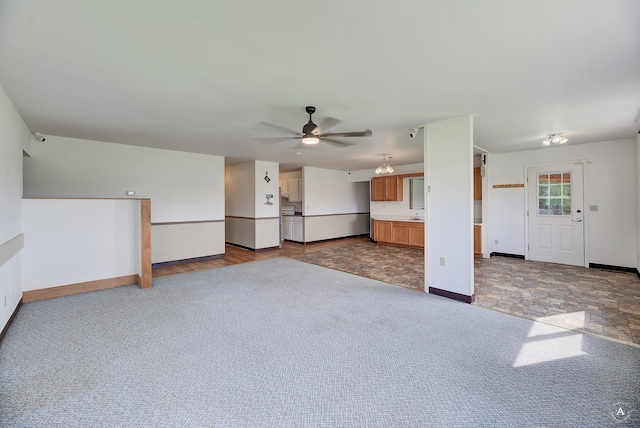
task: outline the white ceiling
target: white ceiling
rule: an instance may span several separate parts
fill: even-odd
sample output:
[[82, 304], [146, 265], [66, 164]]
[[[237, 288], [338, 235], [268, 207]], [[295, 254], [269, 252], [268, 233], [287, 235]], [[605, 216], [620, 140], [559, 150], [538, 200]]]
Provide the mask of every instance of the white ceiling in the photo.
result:
[[[640, 127], [640, 0], [500, 0], [466, 1], [276, 0], [230, 1], [2, 0], [0, 4], [0, 83], [32, 131], [55, 135], [227, 156], [227, 164], [254, 159], [279, 162], [284, 170], [304, 165], [345, 170], [373, 169], [385, 154], [394, 156], [392, 164], [422, 163], [422, 138], [409, 138], [409, 130], [416, 126], [462, 115], [474, 114], [474, 144], [495, 153], [541, 148], [541, 140], [551, 132], [564, 132], [569, 145], [634, 137]], [[299, 131], [307, 120], [305, 105], [317, 106], [316, 123], [329, 116], [343, 121], [331, 132], [373, 130], [373, 137], [348, 139], [356, 145], [340, 149], [325, 143], [313, 148], [297, 149], [298, 141], [264, 144], [254, 138], [284, 135], [258, 124], [262, 121]]]

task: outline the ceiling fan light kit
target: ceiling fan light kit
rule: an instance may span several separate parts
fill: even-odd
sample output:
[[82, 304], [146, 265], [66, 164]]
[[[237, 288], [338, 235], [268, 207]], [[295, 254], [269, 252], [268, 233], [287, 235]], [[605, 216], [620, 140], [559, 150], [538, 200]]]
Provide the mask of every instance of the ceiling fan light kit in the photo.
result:
[[306, 135], [308, 136], [303, 136], [301, 141], [304, 144], [312, 145], [317, 144], [321, 141], [320, 140], [317, 136], [310, 136]]
[[557, 144], [558, 145], [566, 143], [569, 140], [565, 137], [564, 137], [562, 133], [552, 133], [554, 134], [549, 134], [548, 138], [543, 141], [543, 145], [549, 146], [553, 144]]

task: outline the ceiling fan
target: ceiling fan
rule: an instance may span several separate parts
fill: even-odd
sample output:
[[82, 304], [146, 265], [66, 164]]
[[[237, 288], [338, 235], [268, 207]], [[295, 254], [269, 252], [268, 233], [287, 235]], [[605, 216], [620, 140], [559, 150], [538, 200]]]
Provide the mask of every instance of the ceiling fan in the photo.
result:
[[371, 130], [355, 132], [350, 132], [322, 133], [322, 130], [326, 131], [330, 128], [342, 122], [333, 118], [327, 118], [322, 122], [320, 126], [315, 124], [312, 119], [312, 115], [317, 109], [313, 106], [308, 106], [304, 109], [309, 115], [309, 122], [302, 127], [302, 132], [298, 132], [282, 127], [268, 123], [262, 122], [260, 124], [288, 133], [292, 136], [287, 137], [265, 138], [257, 138], [257, 140], [266, 143], [272, 143], [286, 141], [292, 139], [300, 139], [304, 145], [316, 145], [322, 140], [339, 147], [345, 147], [353, 144], [336, 139], [333, 137], [368, 137], [373, 135]]

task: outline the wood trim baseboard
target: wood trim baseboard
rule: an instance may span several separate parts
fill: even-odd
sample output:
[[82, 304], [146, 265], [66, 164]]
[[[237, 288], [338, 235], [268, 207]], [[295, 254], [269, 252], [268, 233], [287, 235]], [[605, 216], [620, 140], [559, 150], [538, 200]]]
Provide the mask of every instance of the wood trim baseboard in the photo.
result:
[[448, 298], [470, 304], [475, 301], [475, 295], [470, 296], [441, 289], [433, 287], [429, 287], [428, 292], [435, 295]]
[[152, 272], [151, 239], [152, 226], [151, 225], [151, 199], [145, 199], [140, 201], [141, 223], [141, 270], [139, 276], [140, 278], [138, 283], [142, 289], [152, 288]]
[[94, 291], [139, 283], [140, 279], [140, 275], [135, 274], [125, 276], [85, 282], [28, 291], [23, 292], [22, 302], [25, 303], [53, 298], [85, 293], [86, 292]]
[[21, 298], [17, 306], [4, 327], [0, 333], [0, 342], [1, 344], [10, 326], [13, 322], [16, 317], [18, 312], [22, 305], [23, 299]]

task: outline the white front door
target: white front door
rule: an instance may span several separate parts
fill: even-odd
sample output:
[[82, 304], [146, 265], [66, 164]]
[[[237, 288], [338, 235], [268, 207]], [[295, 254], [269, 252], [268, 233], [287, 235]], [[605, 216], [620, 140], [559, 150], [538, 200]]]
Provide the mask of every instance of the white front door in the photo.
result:
[[585, 266], [584, 235], [583, 178], [583, 166], [581, 162], [569, 163], [528, 168], [527, 174], [528, 182], [528, 234], [529, 238], [528, 259], [532, 260], [582, 266]]

